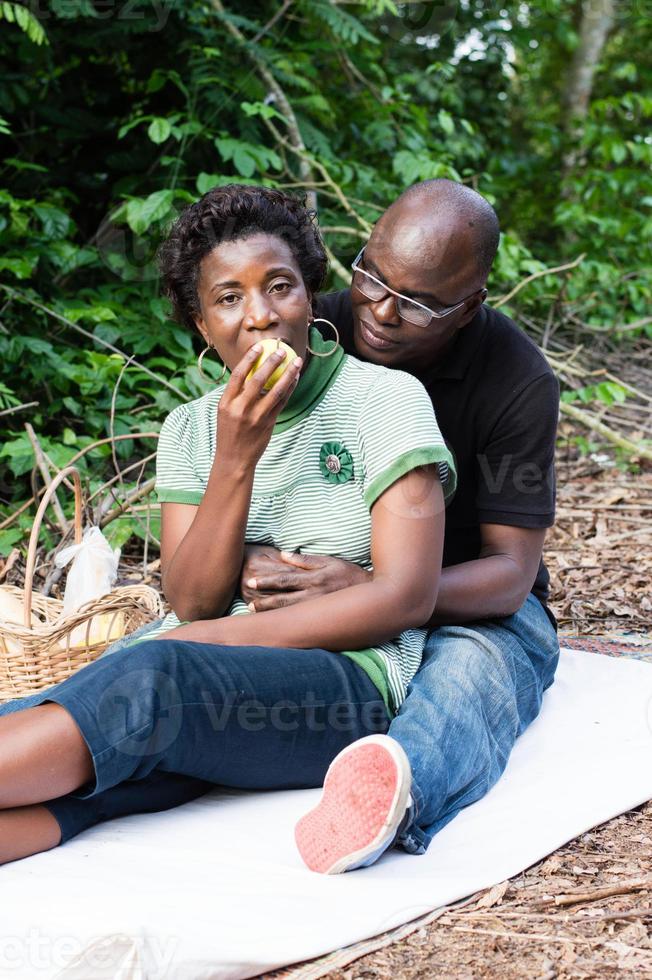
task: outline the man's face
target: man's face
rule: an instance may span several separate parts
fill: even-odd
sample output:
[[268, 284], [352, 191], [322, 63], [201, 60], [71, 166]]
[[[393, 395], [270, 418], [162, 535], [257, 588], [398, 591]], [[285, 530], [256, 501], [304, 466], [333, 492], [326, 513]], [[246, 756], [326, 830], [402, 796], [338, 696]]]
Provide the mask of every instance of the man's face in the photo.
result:
[[464, 227], [450, 219], [424, 226], [421, 215], [411, 213], [404, 207], [396, 218], [389, 210], [375, 228], [364, 252], [360, 267], [394, 290], [438, 312], [465, 301], [461, 307], [441, 318], [433, 318], [425, 328], [411, 323], [399, 316], [396, 298], [390, 293], [377, 301], [371, 300], [356, 286], [365, 280], [355, 274], [351, 291], [354, 319], [354, 345], [360, 358], [388, 367], [409, 368], [418, 373], [438, 362], [450, 347], [458, 331], [471, 320], [483, 298], [470, 243]]

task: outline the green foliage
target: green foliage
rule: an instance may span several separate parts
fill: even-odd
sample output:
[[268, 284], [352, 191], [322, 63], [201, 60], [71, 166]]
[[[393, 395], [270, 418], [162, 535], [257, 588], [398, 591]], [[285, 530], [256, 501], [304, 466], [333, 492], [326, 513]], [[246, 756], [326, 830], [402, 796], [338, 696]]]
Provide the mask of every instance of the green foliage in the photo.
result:
[[[331, 30], [333, 35], [345, 44], [352, 45], [357, 45], [359, 41], [364, 40], [374, 45], [379, 44], [379, 39], [365, 27], [360, 20], [341, 8], [322, 0], [310, 0], [310, 13], [318, 19], [322, 20]], [[303, 4], [304, 8], [308, 8], [308, 4]]]
[[4, 20], [10, 23], [15, 23], [28, 37], [31, 41], [39, 45], [47, 43], [47, 39], [43, 28], [38, 20], [34, 16], [28, 8], [19, 3], [8, 2], [4, 0], [0, 4], [0, 20]]
[[[361, 225], [342, 209], [339, 192], [369, 224], [408, 184], [442, 175], [469, 182], [493, 201], [502, 219], [502, 243], [489, 287], [493, 296], [508, 293], [522, 278], [585, 255], [583, 262], [564, 276], [537, 277], [516, 295], [507, 312], [543, 319], [559, 296], [588, 327], [627, 342], [637, 331], [618, 334], [618, 328], [649, 317], [651, 296], [652, 183], [650, 21], [636, 4], [622, 3], [595, 76], [587, 117], [579, 128], [572, 126], [565, 103], [569, 65], [576, 44], [579, 8], [568, 0], [531, 3], [398, 4], [390, 0], [296, 0], [277, 21], [278, 2], [227, 1], [224, 16], [200, 0], [138, 1], [105, 9], [89, 0], [50, 0], [46, 15], [27, 5], [0, 0], [0, 159], [0, 411], [36, 401], [37, 407], [1, 416], [0, 520], [31, 495], [32, 450], [22, 425], [29, 419], [51, 459], [61, 466], [84, 446], [115, 433], [155, 432], [173, 405], [206, 390], [194, 367], [199, 341], [169, 320], [166, 302], [160, 298], [154, 257], [160, 238], [181, 208], [214, 185], [235, 180], [302, 188], [307, 170], [316, 184], [321, 224], [350, 228], [351, 234], [327, 234], [327, 242], [345, 268], [359, 249]], [[91, 492], [112, 475], [111, 451], [105, 444], [79, 461]], [[564, 394], [570, 401], [610, 403], [624, 397], [616, 385], [606, 382]], [[286, 96], [307, 151], [302, 160], [290, 147], [294, 134], [270, 77]], [[19, 540], [32, 519], [28, 510], [17, 524], [0, 533], [0, 552]], [[144, 455], [141, 439], [115, 444], [121, 467]], [[138, 522], [123, 519], [112, 533], [144, 533]]]
[[567, 403], [579, 402], [585, 404], [595, 402], [599, 402], [605, 405], [609, 406], [615, 403], [622, 403], [626, 401], [627, 395], [627, 390], [621, 385], [615, 382], [608, 381], [593, 385], [586, 386], [573, 390], [563, 392], [561, 396], [562, 400]]
[[214, 141], [216, 147], [223, 161], [227, 162], [231, 161], [237, 173], [247, 179], [252, 178], [256, 172], [263, 174], [270, 170], [277, 171], [282, 170], [282, 162], [280, 156], [273, 150], [266, 147], [230, 137], [225, 133]]

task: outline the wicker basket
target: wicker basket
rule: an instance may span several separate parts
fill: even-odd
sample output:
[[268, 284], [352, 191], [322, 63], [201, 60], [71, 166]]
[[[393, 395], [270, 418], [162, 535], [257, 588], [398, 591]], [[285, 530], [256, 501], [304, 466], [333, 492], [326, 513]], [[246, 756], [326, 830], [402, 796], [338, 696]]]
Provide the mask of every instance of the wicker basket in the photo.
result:
[[66, 615], [62, 615], [63, 601], [32, 592], [39, 531], [45, 510], [56, 488], [68, 475], [73, 478], [75, 499], [74, 541], [80, 544], [82, 537], [82, 497], [79, 473], [73, 466], [60, 472], [47, 489], [36, 514], [29, 542], [24, 590], [13, 587], [2, 587], [3, 592], [21, 601], [23, 608], [23, 624], [0, 620], [0, 702], [35, 693], [65, 679], [77, 670], [93, 661], [116, 639], [163, 615], [161, 599], [155, 590], [145, 585], [120, 587]]

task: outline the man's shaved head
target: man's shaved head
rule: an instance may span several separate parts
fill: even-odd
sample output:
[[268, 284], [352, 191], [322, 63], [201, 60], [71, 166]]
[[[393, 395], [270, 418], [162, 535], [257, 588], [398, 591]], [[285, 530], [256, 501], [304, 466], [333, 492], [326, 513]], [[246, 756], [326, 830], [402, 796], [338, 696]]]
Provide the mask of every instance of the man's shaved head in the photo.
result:
[[447, 179], [432, 179], [413, 185], [400, 195], [379, 220], [373, 235], [386, 240], [391, 238], [395, 247], [406, 258], [417, 255], [431, 266], [439, 266], [445, 278], [451, 264], [460, 272], [460, 257], [463, 256], [467, 293], [484, 285], [497, 251], [499, 239], [499, 224], [495, 211], [486, 199], [466, 185]]
[[486, 278], [489, 273], [498, 248], [500, 230], [497, 216], [493, 208], [483, 196], [464, 184], [445, 179], [433, 179], [413, 185], [399, 197], [393, 206], [399, 205], [403, 201], [416, 204], [432, 220], [433, 225], [445, 218], [452, 217], [469, 230], [467, 237], [475, 243], [474, 253], [480, 273]]
[[[378, 220], [360, 259], [363, 273], [357, 271], [352, 284], [352, 299], [355, 347], [360, 357], [388, 367], [400, 367], [418, 374], [442, 358], [454, 343], [458, 332], [474, 319], [486, 297], [485, 283], [498, 247], [499, 227], [495, 212], [486, 199], [464, 184], [445, 179], [435, 179], [416, 184], [404, 192]], [[424, 305], [433, 315], [427, 329], [401, 317], [395, 293]], [[379, 299], [370, 299], [365, 288], [364, 273], [376, 279], [376, 294], [379, 282], [390, 289]]]

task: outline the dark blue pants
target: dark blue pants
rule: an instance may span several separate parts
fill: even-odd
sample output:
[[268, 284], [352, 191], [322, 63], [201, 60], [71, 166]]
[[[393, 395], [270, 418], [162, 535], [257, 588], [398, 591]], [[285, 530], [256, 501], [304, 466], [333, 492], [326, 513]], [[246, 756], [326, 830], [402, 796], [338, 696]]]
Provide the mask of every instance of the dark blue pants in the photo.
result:
[[[60, 824], [63, 842], [96, 823], [123, 815], [168, 809], [204, 794], [214, 785], [254, 789], [312, 788], [321, 785], [330, 762], [343, 747], [368, 734], [387, 731], [390, 719], [379, 692], [362, 669], [345, 656], [318, 649], [302, 650], [255, 647], [230, 647], [161, 639], [148, 641], [96, 661], [36, 698], [28, 698], [27, 707], [52, 701], [64, 707], [75, 720], [92, 754], [96, 779], [73, 794], [44, 803]], [[20, 701], [3, 706], [2, 715], [24, 708]]]

